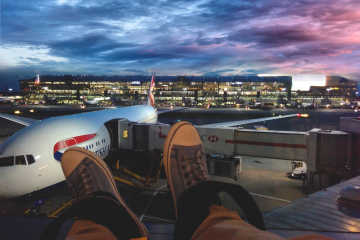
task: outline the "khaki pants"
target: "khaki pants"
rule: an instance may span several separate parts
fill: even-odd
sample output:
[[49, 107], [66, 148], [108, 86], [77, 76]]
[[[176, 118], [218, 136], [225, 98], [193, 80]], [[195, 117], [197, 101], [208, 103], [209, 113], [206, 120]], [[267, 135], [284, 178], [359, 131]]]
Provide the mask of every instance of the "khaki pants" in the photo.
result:
[[[237, 213], [220, 206], [214, 205], [210, 207], [210, 214], [195, 231], [192, 237], [193, 240], [225, 239], [254, 240], [266, 239], [271, 240], [282, 240], [284, 238], [269, 232], [260, 230], [247, 223], [240, 218]], [[103, 239], [116, 239], [112, 232], [105, 227], [88, 220], [76, 220], [67, 235], [67, 240], [75, 240], [84, 239], [88, 240]], [[331, 238], [315, 234], [313, 235], [308, 235], [292, 238], [292, 240], [330, 240]], [[144, 240], [147, 238], [135, 238], [138, 239]]]

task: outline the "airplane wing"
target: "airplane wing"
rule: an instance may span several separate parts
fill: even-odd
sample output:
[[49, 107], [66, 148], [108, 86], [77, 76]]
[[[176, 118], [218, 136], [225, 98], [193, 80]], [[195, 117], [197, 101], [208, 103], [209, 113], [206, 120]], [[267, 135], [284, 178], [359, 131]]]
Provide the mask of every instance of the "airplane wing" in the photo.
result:
[[286, 118], [289, 118], [299, 116], [296, 114], [289, 114], [287, 115], [283, 115], [272, 117], [268, 117], [253, 119], [241, 120], [237, 121], [223, 122], [210, 124], [200, 125], [203, 127], [219, 128], [226, 127], [233, 127], [249, 124], [260, 122], [275, 120]]
[[179, 108], [167, 109], [157, 109], [157, 111], [158, 115], [170, 112], [174, 112], [179, 111], [186, 109], [187, 108], [181, 107], [177, 107]]
[[0, 113], [0, 118], [3, 118], [13, 122], [15, 122], [24, 126], [29, 126], [38, 121], [40, 121], [41, 120], [37, 120], [29, 118], [16, 116], [8, 114]]

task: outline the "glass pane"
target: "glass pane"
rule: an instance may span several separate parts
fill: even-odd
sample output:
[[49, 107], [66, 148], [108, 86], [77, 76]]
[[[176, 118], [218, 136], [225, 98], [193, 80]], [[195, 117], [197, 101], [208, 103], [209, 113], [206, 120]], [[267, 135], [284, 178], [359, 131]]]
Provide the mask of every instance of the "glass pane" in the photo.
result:
[[14, 165], [14, 160], [13, 156], [9, 157], [6, 157], [0, 158], [0, 167], [6, 166], [10, 166]]
[[18, 156], [16, 156], [15, 160], [15, 164], [18, 165], [26, 165], [25, 157], [22, 155]]
[[33, 156], [32, 155], [28, 155], [26, 156], [27, 158], [28, 165], [29, 165], [35, 162], [35, 160]]

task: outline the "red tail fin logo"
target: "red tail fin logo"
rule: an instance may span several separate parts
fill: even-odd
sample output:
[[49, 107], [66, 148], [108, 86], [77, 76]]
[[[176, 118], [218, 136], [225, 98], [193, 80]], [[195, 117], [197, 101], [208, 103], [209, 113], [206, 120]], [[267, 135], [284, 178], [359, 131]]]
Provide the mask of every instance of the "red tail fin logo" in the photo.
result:
[[35, 83], [34, 81], [35, 85], [39, 85], [40, 83], [40, 79], [39, 74], [37, 74], [35, 79]]
[[155, 86], [155, 72], [154, 74], [153, 72], [152, 77], [149, 90], [148, 97], [148, 105], [149, 105], [153, 107], [155, 107], [155, 101], [154, 96], [152, 92]]

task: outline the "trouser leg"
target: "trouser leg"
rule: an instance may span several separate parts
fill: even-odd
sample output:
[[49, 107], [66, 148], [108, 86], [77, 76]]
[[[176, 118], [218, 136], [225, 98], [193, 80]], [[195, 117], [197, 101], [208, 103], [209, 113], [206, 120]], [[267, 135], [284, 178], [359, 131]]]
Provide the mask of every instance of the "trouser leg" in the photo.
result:
[[104, 239], [109, 240], [115, 240], [117, 239], [111, 231], [106, 227], [89, 220], [76, 220], [72, 226], [66, 237], [66, 240], [77, 240], [81, 239], [92, 240]]
[[[239, 216], [235, 211], [231, 211], [221, 206], [214, 205], [210, 207], [210, 214], [201, 224], [196, 230], [192, 236], [191, 240], [203, 240], [220, 239], [233, 240], [231, 239], [242, 240], [248, 239], [255, 240], [261, 240], [265, 239], [270, 240], [283, 240], [284, 238], [269, 232], [258, 229], [242, 220]], [[331, 240], [333, 239], [322, 235], [314, 234], [304, 235], [295, 237], [289, 239], [294, 240]]]
[[[247, 191], [240, 187], [230, 184], [207, 181], [201, 183], [186, 190], [179, 198], [178, 213], [178, 217], [175, 229], [175, 240], [183, 240], [188, 239], [201, 240], [205, 239], [209, 240], [214, 239], [255, 239], [253, 240], [261, 239], [280, 240], [284, 238], [269, 232], [265, 231], [265, 227], [261, 213], [254, 201]], [[221, 205], [216, 195], [220, 192], [227, 192], [233, 197], [245, 213], [246, 217], [250, 224], [241, 219], [237, 212], [227, 209]], [[294, 238], [294, 240], [327, 239], [332, 239], [327, 237], [319, 235], [308, 235]]]
[[[253, 199], [246, 190], [236, 185], [222, 183], [211, 181], [207, 181], [198, 184], [186, 190], [179, 198], [178, 211], [178, 216], [175, 229], [175, 240], [191, 239], [191, 238], [196, 230], [211, 213], [211, 205], [221, 205], [218, 193], [223, 192], [228, 192], [235, 198], [237, 203], [241, 202], [241, 207], [250, 223], [261, 229], [265, 229], [265, 228], [261, 213]], [[241, 219], [234, 212], [231, 216], [236, 215], [237, 219]]]
[[192, 239], [196, 240], [211, 239], [251, 239], [258, 240], [256, 239], [282, 240], [283, 238], [269, 232], [263, 231], [258, 229], [242, 220], [239, 216], [235, 211], [231, 211], [227, 209], [222, 206], [212, 205], [209, 210], [210, 212], [209, 216], [205, 219], [195, 231], [193, 235], [192, 234]]
[[[128, 239], [140, 237], [142, 236], [135, 221], [131, 217], [126, 210], [111, 194], [99, 192], [77, 202], [68, 209], [59, 217], [47, 226], [41, 237], [42, 240], [55, 239], [59, 235], [61, 227], [65, 221], [72, 219], [82, 219], [80, 220], [76, 220], [67, 235], [69, 237], [77, 237], [73, 239], [86, 239], [89, 237], [94, 236], [94, 238], [101, 239], [97, 234], [109, 236], [109, 240], [110, 239]], [[110, 238], [115, 236], [117, 238]]]

